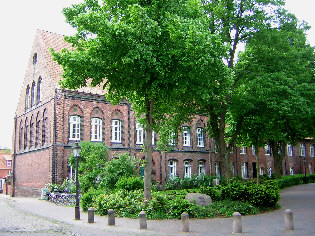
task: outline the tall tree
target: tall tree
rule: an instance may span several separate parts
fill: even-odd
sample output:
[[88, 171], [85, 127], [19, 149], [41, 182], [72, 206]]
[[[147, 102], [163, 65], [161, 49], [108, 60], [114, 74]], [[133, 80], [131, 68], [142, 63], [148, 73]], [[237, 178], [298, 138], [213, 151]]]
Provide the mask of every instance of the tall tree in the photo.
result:
[[[298, 27], [296, 17], [290, 16], [280, 27], [266, 30], [262, 30], [255, 34], [248, 42], [247, 47], [236, 68], [236, 72], [242, 82], [235, 102], [243, 107], [243, 111], [239, 108], [238, 115], [246, 118], [246, 124], [243, 129], [243, 137], [247, 137], [252, 142], [259, 137], [260, 144], [266, 143], [270, 144], [274, 159], [275, 173], [276, 178], [280, 178], [282, 167], [283, 158], [285, 153], [285, 146], [288, 142], [293, 144], [300, 140], [314, 135], [315, 122], [315, 83], [314, 70], [315, 58], [314, 49], [306, 43], [305, 26]], [[252, 136], [257, 134], [256, 138]]]
[[213, 81], [220, 76], [218, 71], [224, 68], [222, 56], [226, 51], [218, 35], [210, 33], [201, 0], [110, 0], [104, 1], [86, 0], [82, 3], [63, 10], [67, 20], [77, 31], [76, 36], [66, 37], [66, 41], [73, 44], [74, 50], [63, 50], [59, 52], [53, 52], [54, 58], [64, 69], [63, 79], [61, 83], [63, 87], [74, 89], [88, 85], [95, 86], [104, 83], [104, 87], [108, 92], [107, 97], [111, 100], [116, 102], [122, 99], [127, 99], [132, 105], [138, 116], [142, 118], [146, 134], [145, 142], [146, 160], [144, 182], [144, 195], [146, 199], [151, 199], [152, 145], [152, 130], [158, 131], [158, 123], [171, 117], [178, 107], [189, 108], [188, 104], [194, 101], [196, 95], [200, 95], [199, 89], [209, 84], [209, 80], [203, 78], [209, 78]]
[[[203, 2], [207, 13], [211, 33], [219, 33], [222, 37], [224, 44], [228, 46], [229, 50], [226, 58], [226, 66], [232, 73], [232, 77], [229, 73], [224, 77], [220, 78], [214, 86], [214, 89], [208, 89], [208, 96], [201, 96], [198, 105], [202, 110], [201, 112], [209, 117], [209, 122], [208, 127], [212, 136], [216, 141], [218, 145], [218, 154], [223, 173], [228, 179], [231, 174], [231, 170], [229, 154], [234, 144], [239, 131], [244, 120], [240, 119], [236, 122], [232, 122], [230, 109], [232, 105], [231, 98], [235, 89], [239, 82], [239, 78], [235, 73], [235, 67], [237, 56], [237, 50], [241, 44], [246, 44], [249, 38], [256, 32], [262, 29], [268, 28], [279, 20], [278, 18], [281, 8], [285, 3], [281, 0], [211, 0]], [[230, 133], [232, 125], [236, 125], [233, 133]]]

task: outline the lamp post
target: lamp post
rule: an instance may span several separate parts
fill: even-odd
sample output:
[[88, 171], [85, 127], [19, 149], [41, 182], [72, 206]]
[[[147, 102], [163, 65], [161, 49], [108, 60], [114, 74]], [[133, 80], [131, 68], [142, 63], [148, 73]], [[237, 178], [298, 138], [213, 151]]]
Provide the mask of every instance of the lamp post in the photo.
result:
[[77, 142], [75, 142], [73, 147], [72, 150], [74, 158], [75, 156], [76, 164], [76, 193], [75, 197], [76, 201], [75, 210], [75, 220], [80, 220], [80, 214], [79, 197], [79, 188], [78, 171], [78, 160], [80, 156], [80, 153], [81, 149]]

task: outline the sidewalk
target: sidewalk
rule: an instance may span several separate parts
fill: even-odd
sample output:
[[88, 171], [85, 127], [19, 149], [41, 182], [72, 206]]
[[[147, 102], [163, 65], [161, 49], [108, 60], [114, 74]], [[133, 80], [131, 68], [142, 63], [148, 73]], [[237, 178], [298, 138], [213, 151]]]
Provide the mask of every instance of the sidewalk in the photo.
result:
[[[81, 211], [81, 220], [74, 220], [74, 208], [70, 207], [56, 206], [55, 204], [42, 200], [27, 198], [11, 198], [1, 194], [0, 196], [8, 199], [10, 203], [21, 209], [46, 218], [74, 226], [74, 235], [169, 235], [233, 235], [232, 230], [232, 218], [193, 219], [189, 221], [190, 233], [181, 233], [181, 224], [180, 220], [147, 220], [148, 230], [139, 230], [139, 219], [116, 218], [116, 226], [107, 226], [107, 216], [95, 216], [95, 223], [91, 224], [87, 223], [87, 213]], [[252, 235], [304, 235], [306, 236], [315, 235], [315, 184], [306, 184], [292, 187], [281, 191], [281, 197], [280, 201], [281, 209], [267, 213], [258, 215], [242, 217], [243, 234]], [[284, 228], [284, 219], [283, 214], [286, 209], [292, 209], [294, 216], [294, 231], [286, 231]]]

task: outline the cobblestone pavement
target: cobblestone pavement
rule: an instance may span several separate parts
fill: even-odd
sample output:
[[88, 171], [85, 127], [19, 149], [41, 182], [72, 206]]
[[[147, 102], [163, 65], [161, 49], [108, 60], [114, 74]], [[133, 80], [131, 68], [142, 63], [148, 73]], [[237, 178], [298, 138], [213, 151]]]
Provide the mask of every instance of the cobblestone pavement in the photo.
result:
[[[181, 233], [181, 220], [148, 220], [148, 230], [139, 230], [139, 221], [136, 219], [120, 218], [116, 218], [116, 226], [107, 226], [107, 216], [95, 216], [95, 223], [91, 224], [87, 223], [87, 214], [81, 211], [81, 220], [74, 220], [74, 208], [58, 206], [46, 201], [30, 198], [11, 198], [7, 196], [0, 195], [0, 236], [13, 234], [22, 235], [73, 235], [77, 236], [86, 235], [178, 235], [209, 235], [214, 236], [229, 235], [233, 235], [232, 222], [232, 218], [191, 219], [189, 223], [190, 233]], [[274, 236], [290, 235], [303, 236], [315, 236], [315, 184], [306, 184], [292, 187], [281, 191], [281, 197], [280, 201], [281, 209], [259, 215], [247, 216], [242, 217], [243, 235]], [[292, 210], [294, 215], [294, 231], [288, 231], [284, 229], [284, 220], [283, 213], [288, 208]]]

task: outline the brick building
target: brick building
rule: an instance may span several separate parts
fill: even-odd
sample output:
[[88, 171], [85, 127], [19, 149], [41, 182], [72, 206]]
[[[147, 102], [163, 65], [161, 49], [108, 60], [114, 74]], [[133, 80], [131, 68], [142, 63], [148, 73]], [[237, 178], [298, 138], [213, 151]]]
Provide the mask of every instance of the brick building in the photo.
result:
[[[15, 116], [15, 126], [13, 140], [15, 195], [32, 196], [39, 196], [41, 190], [48, 182], [60, 182], [70, 174], [70, 169], [68, 165], [68, 158], [71, 152], [71, 148], [74, 142], [83, 141], [104, 142], [110, 151], [110, 157], [115, 157], [118, 153], [127, 152], [138, 158], [143, 158], [142, 148], [144, 131], [138, 124], [131, 106], [127, 101], [117, 105], [113, 105], [106, 100], [101, 89], [88, 87], [75, 91], [61, 89], [58, 82], [61, 78], [62, 69], [52, 58], [49, 49], [53, 48], [57, 51], [63, 48], [70, 48], [61, 35], [39, 30], [36, 35], [33, 45]], [[184, 124], [176, 142], [172, 143], [173, 151], [165, 153], [155, 150], [153, 154], [153, 178], [162, 183], [171, 176], [189, 177], [194, 174], [220, 174], [220, 164], [216, 160], [216, 152], [214, 142], [208, 138], [204, 130], [208, 118], [197, 116], [190, 124]], [[237, 148], [231, 155], [235, 174], [242, 175], [246, 178], [254, 175], [255, 156], [250, 148], [244, 149]], [[293, 147], [293, 156], [288, 158], [284, 167], [289, 171], [292, 166], [294, 174], [303, 168], [298, 162], [298, 147]], [[314, 158], [309, 157], [314, 154], [314, 145], [311, 140], [307, 140], [303, 143], [307, 162], [311, 166], [308, 171], [314, 171]], [[269, 168], [273, 168], [272, 159], [261, 150], [260, 164], [262, 173], [268, 172]], [[155, 147], [158, 135], [154, 134], [152, 138], [153, 143]]]
[[8, 182], [12, 172], [13, 161], [12, 156], [10, 153], [10, 150], [4, 150], [0, 149], [0, 193], [5, 193], [9, 192], [8, 188]]

